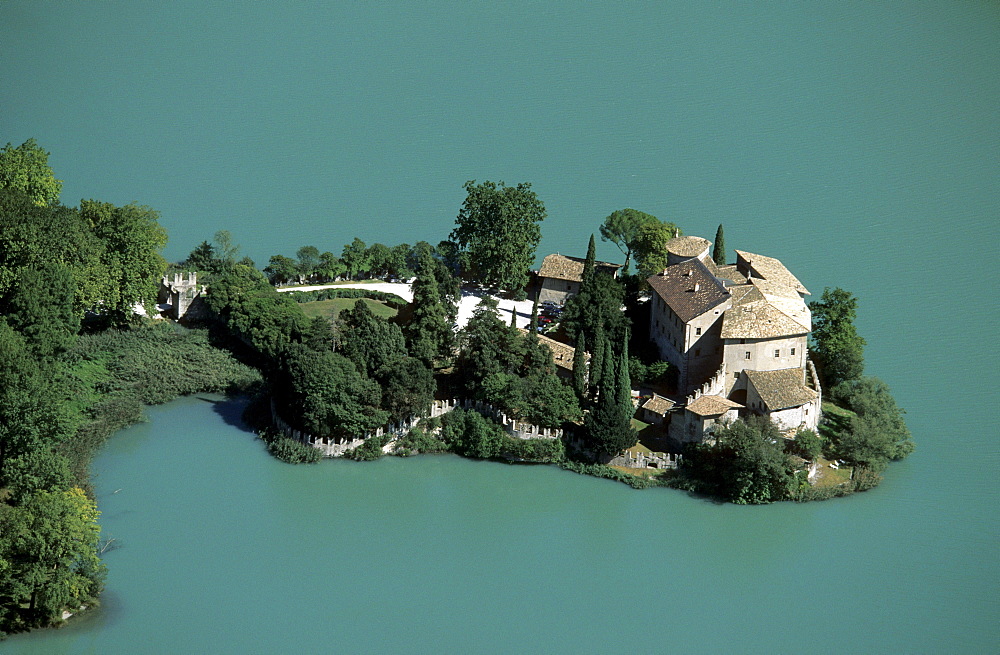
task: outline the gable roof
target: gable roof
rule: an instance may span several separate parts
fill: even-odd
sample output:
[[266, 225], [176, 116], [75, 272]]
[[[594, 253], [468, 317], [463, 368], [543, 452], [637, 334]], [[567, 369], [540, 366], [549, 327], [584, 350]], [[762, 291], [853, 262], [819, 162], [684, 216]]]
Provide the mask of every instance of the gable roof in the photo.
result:
[[738, 304], [726, 310], [723, 316], [720, 336], [724, 339], [765, 339], [809, 334], [810, 329], [795, 320], [766, 300], [761, 300], [754, 302], [746, 302]]
[[739, 408], [744, 406], [723, 397], [715, 395], [702, 395], [686, 406], [686, 410], [700, 416], [719, 416], [734, 408]]
[[799, 406], [816, 399], [817, 395], [816, 391], [805, 386], [805, 369], [794, 368], [768, 371], [750, 370], [745, 370], [746, 375], [764, 404], [769, 411], [775, 411]]
[[790, 287], [803, 294], [812, 295], [792, 273], [777, 259], [744, 251], [736, 250], [738, 256], [737, 263], [739, 271], [749, 277], [753, 276]]
[[[545, 257], [538, 273], [539, 277], [558, 279], [577, 282], [581, 282], [585, 260], [581, 258], [566, 256], [556, 253]], [[613, 276], [622, 265], [599, 261], [595, 261], [595, 269], [605, 271]]]
[[654, 393], [651, 397], [642, 404], [641, 408], [657, 414], [664, 415], [674, 407], [675, 403], [672, 401], [664, 397]]
[[703, 262], [697, 259], [692, 259], [669, 266], [662, 274], [650, 276], [647, 280], [650, 286], [681, 320], [687, 322], [720, 304], [730, 299], [730, 294], [723, 285], [709, 270]]

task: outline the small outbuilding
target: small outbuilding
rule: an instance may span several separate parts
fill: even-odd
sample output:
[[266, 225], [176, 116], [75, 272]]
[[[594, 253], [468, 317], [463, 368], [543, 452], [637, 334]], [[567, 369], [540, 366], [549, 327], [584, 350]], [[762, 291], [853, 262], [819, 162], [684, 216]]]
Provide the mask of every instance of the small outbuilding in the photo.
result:
[[[567, 256], [559, 254], [550, 254], [544, 258], [542, 265], [538, 273], [540, 283], [539, 302], [551, 302], [562, 306], [569, 297], [578, 293], [580, 288], [585, 260], [580, 258]], [[595, 268], [616, 277], [621, 266], [616, 264], [599, 261], [595, 263]]]

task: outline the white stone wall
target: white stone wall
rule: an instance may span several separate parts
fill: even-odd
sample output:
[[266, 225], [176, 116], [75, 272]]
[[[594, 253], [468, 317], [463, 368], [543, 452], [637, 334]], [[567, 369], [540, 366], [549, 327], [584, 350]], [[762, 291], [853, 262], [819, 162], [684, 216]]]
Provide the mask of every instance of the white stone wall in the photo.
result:
[[580, 285], [578, 282], [569, 281], [552, 278], [543, 278], [539, 294], [539, 302], [553, 302], [557, 304], [564, 304], [569, 297], [578, 293]]
[[[732, 390], [739, 377], [739, 373], [744, 370], [775, 370], [791, 368], [806, 368], [806, 335], [771, 339], [725, 339], [723, 360], [728, 372], [727, 393]], [[794, 347], [795, 355], [790, 353]], [[777, 349], [779, 357], [774, 356]], [[745, 357], [749, 351], [750, 358]]]

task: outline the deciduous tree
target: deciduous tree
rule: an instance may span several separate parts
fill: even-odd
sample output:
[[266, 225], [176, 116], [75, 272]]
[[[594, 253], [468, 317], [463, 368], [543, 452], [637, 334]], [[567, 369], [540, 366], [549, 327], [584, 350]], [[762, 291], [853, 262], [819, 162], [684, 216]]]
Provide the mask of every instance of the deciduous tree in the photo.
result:
[[58, 203], [63, 182], [55, 179], [53, 171], [48, 162], [49, 153], [40, 147], [33, 137], [16, 148], [10, 143], [0, 150], [0, 189], [8, 189], [17, 190], [27, 195], [34, 204], [41, 206], [53, 205]]
[[808, 303], [812, 314], [812, 346], [810, 353], [818, 368], [826, 387], [830, 388], [842, 382], [859, 378], [864, 372], [863, 348], [866, 342], [857, 332], [853, 322], [856, 316], [857, 300], [851, 293], [839, 288], [831, 289], [825, 288], [821, 300]]
[[544, 205], [533, 192], [529, 183], [521, 183], [514, 187], [509, 187], [502, 183], [468, 181], [464, 186], [467, 196], [459, 213], [450, 238], [468, 253], [467, 263], [472, 278], [485, 285], [507, 290], [519, 298], [523, 297], [528, 275], [541, 235], [539, 224], [546, 216]]

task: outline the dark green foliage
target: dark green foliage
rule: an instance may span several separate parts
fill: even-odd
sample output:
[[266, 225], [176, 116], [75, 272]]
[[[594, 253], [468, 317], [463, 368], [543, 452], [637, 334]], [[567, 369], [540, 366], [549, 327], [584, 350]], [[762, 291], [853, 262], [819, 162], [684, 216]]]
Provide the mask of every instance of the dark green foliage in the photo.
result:
[[580, 292], [567, 300], [562, 318], [562, 325], [570, 339], [575, 339], [578, 333], [583, 332], [588, 344], [598, 344], [597, 331], [601, 330], [617, 343], [627, 327], [627, 320], [621, 309], [624, 299], [624, 291], [621, 284], [607, 273], [595, 270], [581, 285]]
[[341, 258], [346, 270], [347, 275], [352, 279], [356, 279], [367, 276], [372, 267], [372, 263], [370, 253], [364, 241], [355, 237], [351, 244], [345, 245], [342, 252]]
[[267, 440], [267, 445], [269, 453], [275, 457], [287, 463], [295, 464], [306, 463], [317, 463], [322, 457], [322, 453], [318, 449], [288, 437], [281, 436]]
[[523, 183], [508, 188], [503, 182], [495, 183], [487, 181], [480, 184], [470, 180], [464, 186], [467, 196], [456, 220], [456, 227], [449, 237], [468, 253], [465, 263], [469, 277], [485, 285], [509, 291], [519, 298], [524, 296], [524, 288], [528, 282], [528, 271], [534, 259], [535, 251], [541, 238], [540, 223], [546, 216], [544, 205], [531, 190], [531, 184]]
[[740, 420], [716, 432], [716, 444], [707, 442], [689, 446], [682, 461], [682, 472], [688, 480], [693, 481], [696, 489], [738, 504], [758, 504], [788, 499], [796, 481], [787, 455], [783, 449], [783, 440], [776, 426], [766, 418], [754, 417], [747, 421]]
[[455, 337], [451, 328], [457, 309], [442, 297], [441, 288], [435, 273], [437, 266], [428, 249], [423, 249], [419, 256], [418, 275], [411, 287], [414, 295], [412, 320], [407, 327], [407, 335], [414, 356], [431, 366], [436, 361], [448, 361]]
[[410, 429], [409, 433], [398, 439], [396, 446], [396, 452], [401, 456], [407, 456], [417, 453], [437, 453], [449, 451], [449, 445], [436, 437], [423, 427], [419, 425]]
[[373, 461], [379, 459], [386, 454], [382, 448], [388, 443], [389, 438], [386, 434], [381, 437], [372, 436], [368, 438], [359, 446], [344, 453], [344, 457], [357, 461]]
[[808, 460], [814, 460], [822, 454], [824, 444], [823, 440], [815, 431], [807, 429], [802, 429], [796, 435], [794, 440], [791, 445], [792, 450], [801, 457]]
[[312, 351], [301, 345], [290, 347], [281, 382], [277, 387], [278, 396], [285, 418], [296, 427], [316, 436], [329, 436], [351, 439], [359, 438], [386, 423], [389, 413], [381, 409], [381, 390], [377, 383], [365, 377], [350, 360], [338, 353]]
[[859, 378], [863, 373], [864, 368], [863, 349], [866, 341], [858, 335], [853, 322], [856, 317], [857, 300], [852, 294], [839, 288], [832, 290], [825, 288], [821, 300], [808, 303], [812, 314], [813, 329], [811, 334], [812, 346], [809, 353], [815, 362], [825, 387], [830, 388], [842, 382]]
[[519, 460], [541, 463], [555, 463], [562, 462], [565, 458], [565, 447], [562, 439], [546, 439], [542, 438], [522, 439], [504, 435], [501, 451], [503, 455]]
[[43, 359], [51, 357], [65, 350], [72, 344], [80, 327], [80, 317], [74, 310], [74, 300], [76, 288], [70, 269], [60, 262], [48, 261], [33, 267], [20, 269], [18, 279], [8, 302], [8, 323], [22, 334], [35, 355]]
[[274, 255], [270, 257], [268, 265], [262, 270], [271, 284], [280, 284], [289, 282], [297, 279], [299, 272], [296, 260], [282, 255]]
[[215, 249], [208, 241], [204, 241], [194, 248], [182, 264], [184, 268], [197, 271], [215, 272], [216, 266]]
[[591, 233], [588, 245], [587, 253], [585, 259], [581, 278], [584, 284], [590, 281], [594, 274], [596, 262], [596, 245], [594, 235]]
[[499, 454], [504, 443], [505, 433], [499, 425], [485, 418], [477, 412], [456, 409], [442, 416], [442, 425], [441, 438], [455, 452], [463, 456], [482, 459], [487, 459], [495, 457]]
[[590, 394], [592, 398], [596, 398], [601, 384], [604, 371], [604, 357], [606, 336], [602, 326], [598, 326], [593, 340], [589, 340], [592, 345], [592, 356], [590, 364], [590, 376], [589, 380]]
[[246, 265], [237, 263], [216, 278], [209, 287], [206, 302], [209, 309], [216, 313], [233, 335], [255, 350], [259, 357], [261, 366], [272, 368], [276, 365], [279, 356], [287, 350], [290, 344], [301, 342], [309, 330], [309, 321], [288, 294], [277, 293], [260, 272]]
[[534, 333], [538, 333], [539, 321], [539, 296], [536, 296], [535, 300], [532, 307], [532, 311], [529, 323], [529, 331]]
[[578, 398], [582, 400], [586, 396], [587, 386], [586, 340], [582, 331], [577, 336], [574, 353], [573, 370], [573, 387], [577, 394]]
[[631, 356], [629, 360], [629, 369], [630, 377], [638, 383], [648, 385], [665, 385], [669, 383], [671, 374], [671, 367], [669, 363], [665, 361], [656, 361], [646, 365], [639, 357]]
[[715, 263], [720, 266], [724, 266], [726, 263], [726, 251], [723, 226], [721, 223], [717, 229], [712, 253], [712, 257]]
[[627, 355], [624, 351], [616, 355], [611, 349], [609, 340], [605, 340], [604, 354], [602, 359], [603, 369], [596, 407], [584, 417], [584, 431], [586, 443], [589, 449], [600, 455], [613, 457], [623, 450], [635, 445], [637, 436], [631, 425], [633, 410], [631, 402]]
[[628, 273], [631, 260], [639, 244], [638, 240], [641, 227], [648, 225], [657, 225], [661, 223], [656, 217], [634, 209], [628, 208], [614, 212], [606, 218], [600, 228], [601, 237], [603, 241], [610, 241], [616, 245], [626, 257], [622, 271], [624, 275]]
[[366, 302], [358, 300], [353, 309], [341, 311], [338, 321], [340, 330], [340, 349], [343, 355], [350, 359], [365, 376], [373, 377], [376, 371], [392, 364], [407, 355], [404, 338], [400, 327], [374, 315]]
[[831, 391], [831, 395], [838, 399], [857, 415], [850, 418], [846, 429], [837, 434], [835, 446], [836, 453], [842, 458], [855, 464], [872, 470], [876, 474], [884, 470], [890, 460], [897, 460], [906, 457], [914, 448], [910, 433], [903, 418], [904, 411], [898, 407], [886, 383], [876, 377], [865, 377], [842, 383]]
[[633, 252], [637, 265], [638, 273], [642, 280], [660, 272], [667, 266], [668, 261], [666, 245], [669, 240], [680, 234], [680, 231], [673, 223], [657, 222], [642, 225], [637, 231], [635, 239]]
[[412, 417], [423, 416], [429, 413], [434, 397], [436, 386], [432, 370], [417, 358], [407, 357], [388, 364], [378, 370], [375, 377], [382, 387], [383, 393], [383, 408], [389, 412], [389, 420], [399, 423]]
[[341, 298], [356, 299], [367, 298], [378, 301], [395, 308], [400, 309], [409, 304], [406, 300], [395, 294], [371, 289], [343, 288], [331, 288], [311, 291], [292, 291], [281, 294], [290, 298], [298, 303], [303, 303]]

